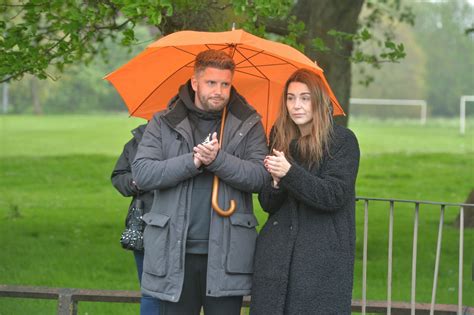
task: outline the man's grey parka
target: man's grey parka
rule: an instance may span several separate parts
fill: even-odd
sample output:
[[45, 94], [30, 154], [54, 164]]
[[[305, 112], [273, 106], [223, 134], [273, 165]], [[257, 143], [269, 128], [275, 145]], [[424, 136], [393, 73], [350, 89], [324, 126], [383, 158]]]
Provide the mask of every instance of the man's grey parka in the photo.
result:
[[[203, 171], [196, 168], [193, 161], [193, 137], [186, 107], [182, 99], [178, 98], [173, 107], [165, 113], [157, 115], [150, 121], [140, 144], [135, 160], [132, 165], [132, 171], [139, 188], [146, 190], [155, 189], [155, 197], [151, 212], [143, 217], [147, 225], [144, 233], [145, 255], [142, 283], [142, 292], [163, 300], [175, 302], [179, 300], [183, 284], [185, 251], [191, 197], [193, 186], [193, 177]], [[220, 180], [219, 193], [219, 204], [221, 208], [228, 209], [231, 198], [237, 202], [237, 211], [229, 218], [220, 217], [212, 209], [209, 238], [206, 294], [212, 297], [250, 295], [254, 252], [257, 235], [256, 229], [257, 221], [253, 213], [252, 193], [260, 191], [267, 176], [263, 163], [267, 150], [265, 134], [259, 114], [232, 88], [225, 126], [222, 148], [215, 159], [206, 169], [218, 176]]]

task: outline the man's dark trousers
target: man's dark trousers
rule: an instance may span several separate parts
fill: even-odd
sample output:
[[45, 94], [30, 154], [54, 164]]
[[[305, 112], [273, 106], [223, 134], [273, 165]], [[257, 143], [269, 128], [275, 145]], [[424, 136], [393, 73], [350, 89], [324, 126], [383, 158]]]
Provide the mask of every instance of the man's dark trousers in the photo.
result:
[[206, 296], [206, 286], [207, 264], [208, 255], [202, 254], [191, 254], [187, 253], [185, 260], [185, 271], [183, 288], [180, 299], [177, 303], [166, 301], [160, 301], [160, 315], [199, 315], [202, 305], [205, 315], [240, 315], [243, 296], [215, 297]]

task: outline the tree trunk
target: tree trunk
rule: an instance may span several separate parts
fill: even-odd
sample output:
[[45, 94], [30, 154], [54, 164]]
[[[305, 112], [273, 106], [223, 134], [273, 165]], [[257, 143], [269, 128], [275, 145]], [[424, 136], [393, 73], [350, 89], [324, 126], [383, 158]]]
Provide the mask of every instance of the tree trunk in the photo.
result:
[[[467, 206], [465, 207], [464, 208], [464, 227], [467, 228], [474, 228], [474, 207], [472, 206]], [[474, 190], [473, 188], [464, 203], [467, 204], [474, 204]], [[460, 219], [459, 214], [453, 224], [453, 227], [458, 228], [460, 227]]]
[[42, 115], [43, 113], [42, 107], [40, 102], [39, 95], [38, 80], [36, 77], [32, 77], [31, 80], [31, 91], [33, 106], [33, 111], [35, 115]]
[[[356, 33], [358, 26], [357, 22], [364, 0], [298, 0], [293, 13], [306, 24], [306, 33], [303, 40], [306, 48], [305, 54], [312, 59], [317, 61], [318, 65], [324, 69], [325, 76], [347, 116], [337, 118], [335, 122], [347, 126], [349, 111], [349, 102], [351, 86], [351, 61], [347, 58], [351, 55], [353, 47], [353, 42], [344, 42], [341, 48], [337, 48], [334, 38], [326, 33], [332, 29], [349, 33]], [[311, 45], [311, 40], [316, 37], [320, 37], [331, 50], [327, 53], [317, 52]]]

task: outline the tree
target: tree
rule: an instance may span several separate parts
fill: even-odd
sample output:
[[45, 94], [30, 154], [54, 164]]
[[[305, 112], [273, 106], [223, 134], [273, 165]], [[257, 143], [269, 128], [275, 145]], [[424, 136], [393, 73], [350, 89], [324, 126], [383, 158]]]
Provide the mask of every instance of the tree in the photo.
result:
[[[258, 35], [270, 37], [292, 45], [306, 53], [310, 58], [318, 60], [345, 111], [349, 113], [348, 104], [351, 81], [351, 62], [366, 62], [378, 68], [382, 62], [396, 61], [404, 57], [404, 45], [393, 43], [389, 30], [377, 39], [370, 30], [379, 25], [382, 19], [409, 21], [413, 18], [410, 12], [401, 6], [401, 0], [331, 0], [241, 0], [227, 1], [205, 0], [196, 1], [184, 0], [175, 1], [163, 0], [108, 0], [104, 1], [50, 0], [4, 0], [0, 7], [0, 59], [0, 83], [20, 78], [27, 73], [41, 78], [52, 77], [53, 67], [61, 72], [66, 65], [81, 62], [89, 62], [99, 55], [108, 56], [105, 39], [118, 39], [118, 33], [122, 35], [121, 43], [127, 47], [135, 41], [134, 28], [140, 24], [146, 24], [156, 34], [167, 34], [181, 29], [212, 30], [230, 29], [231, 21], [237, 21], [247, 30]], [[379, 52], [367, 54], [357, 47], [364, 41], [374, 41], [379, 48]], [[359, 16], [364, 2], [370, 13], [359, 21]], [[347, 118], [341, 122], [347, 124]]]
[[427, 71], [425, 79], [427, 87], [427, 93], [426, 98], [433, 114], [437, 116], [454, 116], [459, 115], [459, 104], [460, 96], [472, 94], [474, 83], [472, 72], [474, 68], [474, 37], [465, 31], [471, 25], [474, 14], [474, 6], [465, 0], [456, 0], [453, 1], [419, 4], [413, 7], [417, 13], [417, 23], [414, 29], [419, 43], [427, 53]]

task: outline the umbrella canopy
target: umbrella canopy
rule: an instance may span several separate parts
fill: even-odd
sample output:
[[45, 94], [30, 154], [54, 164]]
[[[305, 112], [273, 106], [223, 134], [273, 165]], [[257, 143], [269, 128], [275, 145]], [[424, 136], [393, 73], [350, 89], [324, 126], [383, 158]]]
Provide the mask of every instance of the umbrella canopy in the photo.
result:
[[234, 86], [261, 115], [264, 126], [268, 133], [278, 114], [279, 103], [285, 82], [292, 73], [299, 68], [308, 68], [320, 76], [329, 91], [334, 110], [334, 115], [345, 115], [323, 74], [323, 70], [303, 54], [290, 46], [261, 38], [248, 33], [242, 30], [234, 30], [225, 32], [210, 32], [180, 31], [164, 37], [151, 44], [142, 52], [120, 68], [109, 74], [104, 78], [112, 83], [123, 99], [132, 116], [150, 119], [156, 112], [165, 108], [172, 97], [177, 94], [179, 86], [183, 84], [193, 75], [194, 59], [199, 52], [209, 49], [224, 50], [234, 59], [236, 66], [233, 82]]

